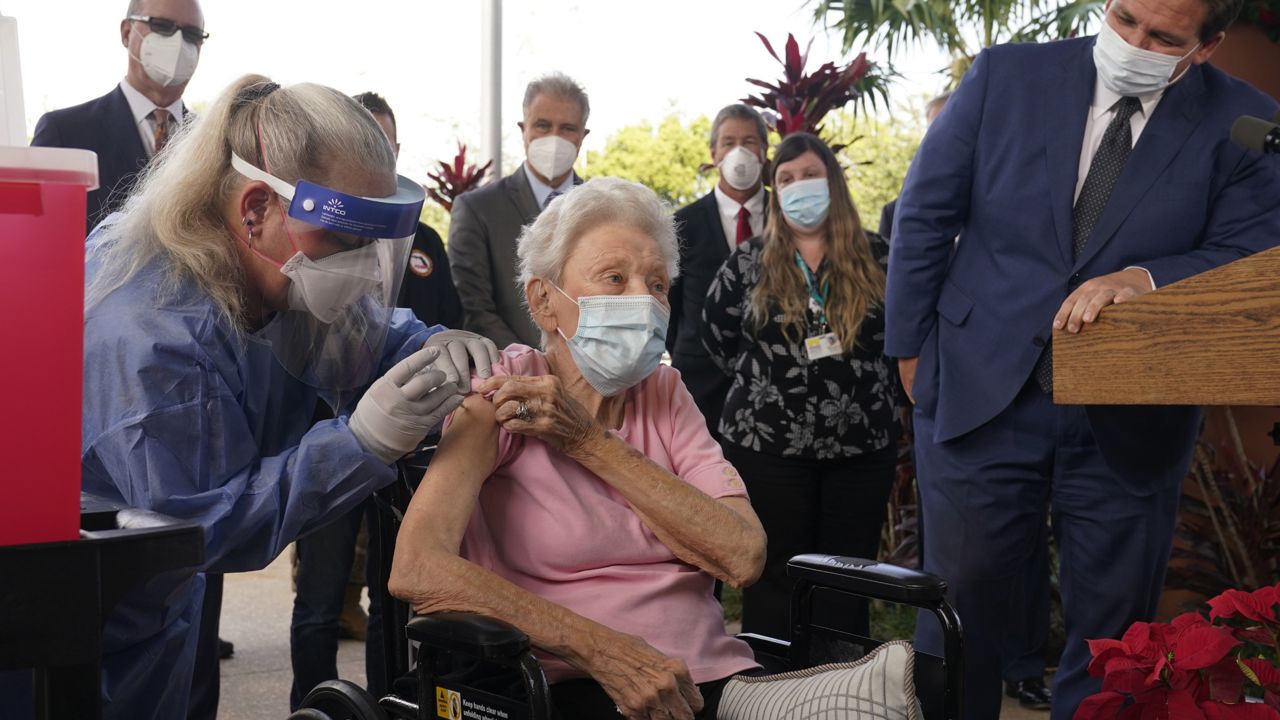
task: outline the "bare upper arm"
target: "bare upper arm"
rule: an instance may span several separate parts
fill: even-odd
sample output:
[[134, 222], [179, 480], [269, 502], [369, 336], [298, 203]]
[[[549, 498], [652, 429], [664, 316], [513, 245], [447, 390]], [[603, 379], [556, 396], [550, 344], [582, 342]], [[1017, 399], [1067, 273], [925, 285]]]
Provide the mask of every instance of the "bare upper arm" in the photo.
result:
[[435, 548], [456, 554], [477, 501], [479, 491], [495, 465], [498, 445], [498, 429], [492, 402], [478, 394], [472, 394], [465, 399], [461, 407], [454, 411], [451, 420], [406, 513], [400, 537], [410, 534], [413, 544], [426, 542]]

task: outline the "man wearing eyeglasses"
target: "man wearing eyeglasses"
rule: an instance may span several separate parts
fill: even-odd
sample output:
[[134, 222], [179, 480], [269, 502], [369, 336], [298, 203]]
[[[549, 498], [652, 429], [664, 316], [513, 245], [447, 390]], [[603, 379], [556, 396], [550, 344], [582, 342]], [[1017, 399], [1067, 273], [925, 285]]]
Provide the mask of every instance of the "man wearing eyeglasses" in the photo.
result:
[[98, 155], [100, 189], [87, 194], [86, 236], [99, 221], [123, 205], [139, 171], [159, 152], [188, 113], [181, 97], [195, 69], [204, 40], [208, 38], [200, 5], [196, 0], [132, 0], [120, 25], [121, 41], [129, 54], [126, 78], [108, 94], [83, 104], [46, 113], [37, 123], [32, 145], [89, 149]]

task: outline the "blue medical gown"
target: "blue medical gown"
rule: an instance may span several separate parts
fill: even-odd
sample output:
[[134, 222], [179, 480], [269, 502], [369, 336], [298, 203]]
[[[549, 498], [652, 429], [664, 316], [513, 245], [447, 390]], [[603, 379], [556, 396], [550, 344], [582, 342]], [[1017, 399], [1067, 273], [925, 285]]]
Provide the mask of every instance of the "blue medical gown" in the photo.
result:
[[[164, 261], [154, 261], [88, 311], [84, 322], [83, 491], [200, 524], [204, 531], [205, 571], [221, 573], [265, 568], [292, 540], [347, 512], [376, 489], [393, 481], [394, 470], [362, 449], [348, 428], [346, 415], [311, 425], [319, 393], [285, 371], [261, 335], [237, 334], [221, 319], [213, 302], [191, 282], [179, 282], [177, 292], [161, 292], [167, 275]], [[103, 685], [106, 719], [185, 718], [205, 579], [202, 573], [192, 578], [164, 574], [122, 599], [108, 619], [104, 634]], [[396, 310], [386, 335], [381, 372], [419, 348], [438, 327], [428, 329], [407, 310]], [[91, 278], [96, 264], [90, 259], [85, 272]]]

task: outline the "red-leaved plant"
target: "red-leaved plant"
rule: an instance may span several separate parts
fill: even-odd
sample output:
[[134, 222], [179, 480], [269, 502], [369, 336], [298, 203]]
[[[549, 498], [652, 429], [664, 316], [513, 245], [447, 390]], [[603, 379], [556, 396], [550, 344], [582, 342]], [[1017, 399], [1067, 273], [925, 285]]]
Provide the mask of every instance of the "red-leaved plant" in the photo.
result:
[[851, 101], [869, 99], [874, 105], [876, 96], [885, 97], [885, 77], [876, 73], [863, 52], [844, 67], [838, 67], [832, 62], [825, 63], [810, 74], [804, 71], [812, 41], [802, 55], [793, 35], [789, 34], [784, 49], [785, 59], [779, 57], [766, 37], [757, 31], [758, 36], [767, 50], [783, 67], [783, 78], [776, 83], [748, 78], [747, 82], [764, 89], [763, 93], [744, 98], [742, 102], [776, 114], [770, 121], [781, 138], [797, 130], [821, 136], [821, 121], [831, 110], [843, 107]]
[[1074, 720], [1280, 720], [1280, 597], [1280, 584], [1249, 592], [1229, 590], [1209, 601], [1208, 618], [1199, 613], [1184, 613], [1168, 623], [1134, 623], [1120, 640], [1089, 640], [1093, 658], [1088, 668], [1091, 676], [1103, 678], [1102, 692], [1086, 698], [1077, 709]]
[[458, 196], [479, 186], [492, 163], [492, 160], [478, 168], [472, 163], [467, 162], [467, 147], [459, 141], [458, 151], [451, 165], [440, 160], [437, 171], [428, 173], [428, 178], [434, 183], [434, 187], [426, 187], [426, 193], [446, 210], [451, 212], [453, 203]]

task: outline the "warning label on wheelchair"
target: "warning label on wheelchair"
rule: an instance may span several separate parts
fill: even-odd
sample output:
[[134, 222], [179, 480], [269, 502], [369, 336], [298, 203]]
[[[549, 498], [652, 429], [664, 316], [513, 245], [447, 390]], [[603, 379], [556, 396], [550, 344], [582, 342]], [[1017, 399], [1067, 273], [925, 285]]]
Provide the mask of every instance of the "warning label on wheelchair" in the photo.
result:
[[461, 698], [460, 694], [442, 687], [436, 687], [437, 716], [441, 718], [445, 718], [449, 720], [460, 720], [463, 716]]
[[[444, 687], [436, 686], [436, 707], [437, 717], [449, 720], [513, 720], [524, 715], [518, 712], [513, 715], [509, 710], [497, 706], [502, 702], [492, 702], [485, 700], [473, 700], [463, 696], [458, 692]], [[488, 693], [478, 693], [484, 695]]]

